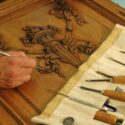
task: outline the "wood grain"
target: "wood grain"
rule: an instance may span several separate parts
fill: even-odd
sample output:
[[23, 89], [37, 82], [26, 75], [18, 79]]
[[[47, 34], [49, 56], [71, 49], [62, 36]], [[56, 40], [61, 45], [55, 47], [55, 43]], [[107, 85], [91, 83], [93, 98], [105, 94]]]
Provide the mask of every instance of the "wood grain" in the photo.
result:
[[[69, 78], [77, 72], [77, 68], [69, 64], [63, 63], [64, 62], [59, 62], [62, 69], [66, 76], [66, 78], [60, 78], [57, 74], [53, 73], [45, 74], [41, 74], [34, 69], [31, 80], [23, 85], [19, 86], [18, 88], [14, 89], [7, 90], [3, 89], [0, 90], [0, 96], [5, 103], [6, 106], [14, 113], [16, 117], [21, 117], [21, 121], [29, 125], [34, 125], [30, 121], [31, 117], [38, 114], [44, 110], [47, 105], [52, 99], [55, 96], [50, 93], [44, 88], [50, 88], [57, 91], [61, 89], [65, 85]], [[0, 25], [0, 34], [6, 43], [8, 47], [15, 50], [22, 49], [27, 49], [21, 41], [20, 39], [25, 36], [25, 32], [23, 30], [24, 27], [28, 25], [35, 26], [44, 26], [49, 24], [57, 27], [61, 29], [60, 37], [64, 37], [65, 31], [65, 25], [64, 21], [57, 18], [53, 16], [48, 14], [49, 9], [52, 7], [52, 2], [49, 0], [44, 1], [44, 0], [9, 0], [0, 4], [0, 18], [1, 16]], [[112, 12], [109, 16], [107, 9], [102, 9], [102, 2], [98, 2], [89, 0], [82, 2], [79, 0], [67, 0], [79, 14], [84, 17], [87, 23], [81, 27], [77, 25], [73, 19], [73, 25], [74, 29], [73, 36], [80, 39], [84, 40], [88, 40], [94, 43], [99, 47], [106, 38], [113, 28], [116, 22], [124, 24], [124, 20], [122, 17], [116, 18], [118, 16], [111, 16]], [[2, 121], [0, 118], [0, 124], [3, 125], [9, 124], [18, 125], [15, 121], [6, 111], [5, 107], [0, 107], [0, 109], [2, 112]], [[80, 59], [81, 59], [83, 63], [87, 60], [88, 56], [84, 54], [85, 55], [80, 55]], [[42, 46], [36, 45], [31, 47], [32, 50], [37, 49], [41, 49]], [[104, 1], [104, 5], [106, 4]], [[34, 58], [34, 56], [30, 56]], [[1, 118], [1, 113], [0, 116]]]

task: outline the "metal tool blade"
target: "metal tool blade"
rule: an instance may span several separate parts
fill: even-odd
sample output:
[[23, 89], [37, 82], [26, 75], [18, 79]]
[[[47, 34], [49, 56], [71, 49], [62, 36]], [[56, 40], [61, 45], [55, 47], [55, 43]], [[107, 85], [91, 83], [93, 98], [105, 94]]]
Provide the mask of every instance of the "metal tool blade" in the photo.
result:
[[91, 79], [87, 80], [84, 81], [88, 82], [110, 82], [112, 80], [110, 79]]
[[0, 54], [7, 56], [11, 56], [11, 55], [1, 50], [0, 49]]
[[104, 73], [100, 71], [96, 71], [96, 73], [109, 78], [112, 78], [112, 76]]
[[85, 101], [77, 98], [75, 97], [68, 96], [62, 93], [54, 91], [50, 89], [47, 89], [50, 91], [56, 94], [62, 95], [63, 96], [69, 99], [70, 100], [71, 100], [80, 104], [89, 106], [97, 109], [102, 109], [96, 105]]
[[92, 92], [102, 93], [104, 91], [95, 89], [84, 87], [85, 86], [80, 86], [80, 88], [88, 91], [94, 91]]
[[123, 63], [110, 57], [107, 58], [121, 65], [125, 66], [125, 63]]

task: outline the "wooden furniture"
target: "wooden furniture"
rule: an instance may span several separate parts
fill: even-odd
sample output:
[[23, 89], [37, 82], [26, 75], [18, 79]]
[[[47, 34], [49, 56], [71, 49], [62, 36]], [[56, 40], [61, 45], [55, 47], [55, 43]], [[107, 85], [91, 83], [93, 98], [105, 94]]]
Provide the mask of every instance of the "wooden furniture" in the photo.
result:
[[[59, 70], [50, 71], [40, 74], [35, 68], [32, 76], [32, 80], [25, 84], [18, 87], [14, 89], [0, 89], [0, 125], [34, 125], [30, 122], [30, 118], [42, 112], [42, 111], [51, 100], [54, 96], [45, 89], [50, 88], [57, 91], [61, 89], [65, 84], [70, 77], [77, 72], [77, 67], [80, 65], [78, 61], [80, 58], [82, 63], [90, 56], [84, 53], [78, 55], [79, 59], [77, 59], [73, 56], [77, 61], [72, 64], [71, 59], [69, 54], [67, 58], [68, 61], [64, 63], [61, 59], [63, 58], [60, 52], [57, 44], [54, 43], [56, 50], [52, 48], [50, 53], [54, 52], [54, 54], [62, 57], [55, 62], [47, 63], [46, 66], [56, 64], [56, 67], [59, 62], [61, 72], [65, 77], [62, 78], [59, 74]], [[63, 19], [59, 19], [54, 16], [48, 13], [51, 8], [52, 10], [53, 2], [50, 0], [5, 0], [4, 2], [0, 2], [0, 31], [1, 41], [5, 41], [6, 44], [2, 46], [6, 51], [6, 49], [17, 50], [30, 50], [31, 52], [34, 50], [43, 50], [42, 46], [38, 44], [34, 44], [33, 46], [25, 46], [22, 41], [26, 36], [26, 32], [23, 30], [27, 25], [32, 26], [44, 26], [51, 25], [57, 27], [61, 30], [57, 37], [60, 41], [65, 35], [65, 22]], [[68, 2], [74, 9], [85, 21], [82, 26], [77, 25], [73, 17], [72, 18], [73, 32], [72, 36], [78, 41], [80, 40], [87, 41], [95, 45], [97, 50], [99, 46], [105, 39], [111, 31], [116, 23], [121, 23], [119, 24], [125, 25], [125, 10], [108, 0], [68, 0]], [[58, 45], [64, 49], [65, 52], [66, 46], [62, 46], [64, 42]], [[46, 61], [45, 59], [40, 60], [40, 64], [43, 63], [43, 60]], [[34, 57], [34, 54], [28, 55]], [[69, 50], [64, 56], [68, 54]], [[49, 46], [51, 49], [52, 45]], [[56, 51], [59, 51], [57, 54]]]

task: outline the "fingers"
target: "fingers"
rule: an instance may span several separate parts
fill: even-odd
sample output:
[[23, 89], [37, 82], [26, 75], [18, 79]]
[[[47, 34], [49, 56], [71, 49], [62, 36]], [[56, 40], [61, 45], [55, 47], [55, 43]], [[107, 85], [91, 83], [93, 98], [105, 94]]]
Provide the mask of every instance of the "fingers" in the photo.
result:
[[8, 69], [8, 71], [2, 74], [1, 73], [1, 77], [5, 79], [6, 78], [11, 79], [15, 78], [14, 79], [18, 77], [26, 75], [30, 75], [32, 73], [33, 69], [31, 68], [17, 68], [19, 69], [14, 68], [12, 69]]
[[[27, 68], [34, 68], [36, 65], [36, 61], [33, 59], [29, 57], [23, 57], [26, 55], [22, 56], [18, 57], [20, 56], [16, 56], [12, 57], [4, 57], [4, 60], [6, 58], [6, 61], [9, 63], [7, 64], [13, 67], [20, 67], [24, 68], [22, 67]], [[19, 55], [21, 55], [21, 54], [20, 52]], [[22, 54], [23, 55], [23, 52]]]
[[24, 60], [20, 61], [20, 66], [27, 68], [34, 68], [36, 65], [36, 61], [34, 59], [28, 57], [24, 58], [22, 59]]
[[12, 56], [16, 56], [19, 57], [17, 56], [22, 57], [27, 57], [27, 56], [24, 52], [20, 51], [13, 51], [9, 52], [6, 52]]
[[31, 76], [30, 75], [27, 75], [19, 77], [15, 79], [10, 78], [12, 79], [3, 79], [4, 83], [5, 84], [1, 84], [2, 87], [7, 88], [13, 88], [22, 84], [29, 81], [31, 78]]

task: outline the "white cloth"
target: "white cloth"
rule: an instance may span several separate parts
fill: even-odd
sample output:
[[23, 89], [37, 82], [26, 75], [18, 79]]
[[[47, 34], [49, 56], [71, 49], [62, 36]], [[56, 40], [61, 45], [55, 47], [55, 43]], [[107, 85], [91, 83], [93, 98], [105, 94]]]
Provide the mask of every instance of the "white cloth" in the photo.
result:
[[[125, 90], [125, 85], [118, 84], [114, 84], [109, 82], [100, 82], [94, 83], [86, 82], [86, 79], [96, 79], [105, 78], [105, 77], [96, 73], [95, 71], [100, 71], [104, 73], [112, 76], [125, 75], [125, 67], [107, 58], [110, 57], [120, 61], [124, 63], [125, 63], [125, 54], [120, 53], [119, 50], [125, 51], [125, 27], [123, 27], [119, 25], [117, 25], [113, 31], [109, 36], [105, 42], [103, 44], [90, 58], [86, 63], [81, 66], [80, 67], [77, 74], [73, 76], [66, 85], [61, 91], [61, 92], [70, 96], [75, 97], [82, 100], [97, 106], [97, 107], [101, 108], [108, 98], [108, 97], [104, 96], [100, 94], [88, 91], [82, 90], [78, 86], [83, 86], [95, 89], [103, 90], [108, 89], [114, 90], [118, 87], [119, 87]], [[47, 107], [43, 113], [39, 116], [35, 117], [31, 120], [38, 123], [49, 122], [50, 125], [63, 125], [63, 121], [65, 117], [73, 117], [75, 120], [75, 125], [109, 125], [106, 123], [104, 123], [93, 119], [96, 113], [99, 109], [98, 109], [72, 101], [67, 98], [65, 98], [59, 97], [62, 95], [58, 95]], [[115, 115], [119, 118], [125, 118], [125, 102], [122, 102], [111, 99], [111, 100], [110, 104], [114, 106], [118, 109], [118, 112], [113, 114]], [[52, 107], [54, 107], [54, 111], [50, 112]], [[125, 125], [125, 123], [122, 124]]]

